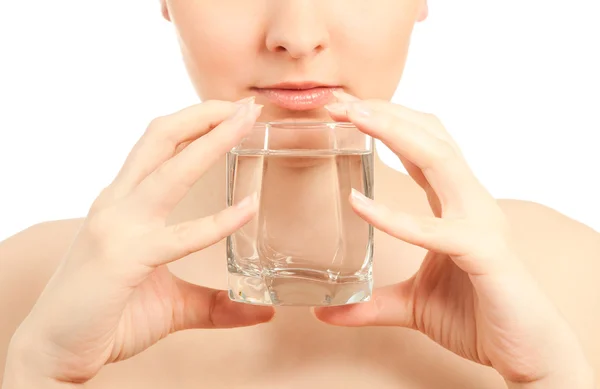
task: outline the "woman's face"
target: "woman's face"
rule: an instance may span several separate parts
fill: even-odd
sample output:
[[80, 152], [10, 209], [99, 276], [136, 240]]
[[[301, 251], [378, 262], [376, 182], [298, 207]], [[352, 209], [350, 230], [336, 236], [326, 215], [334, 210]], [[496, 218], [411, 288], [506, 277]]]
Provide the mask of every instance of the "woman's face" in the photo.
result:
[[177, 31], [186, 66], [196, 90], [202, 100], [213, 99], [234, 101], [252, 95], [257, 96], [257, 102], [265, 105], [262, 117], [271, 120], [282, 120], [292, 118], [323, 119], [327, 117], [322, 105], [331, 100], [331, 91], [340, 88], [362, 98], [391, 99], [403, 71], [414, 22], [424, 20], [428, 12], [425, 0], [162, 0], [164, 16], [173, 22]]

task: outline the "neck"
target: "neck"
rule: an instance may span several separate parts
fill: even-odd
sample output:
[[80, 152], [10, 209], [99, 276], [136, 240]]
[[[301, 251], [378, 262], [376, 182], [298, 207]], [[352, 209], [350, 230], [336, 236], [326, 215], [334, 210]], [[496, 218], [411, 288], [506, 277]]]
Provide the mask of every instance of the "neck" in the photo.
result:
[[[184, 198], [173, 211], [169, 219], [168, 223], [173, 224], [208, 216], [217, 213], [226, 207], [226, 158], [224, 155], [199, 179]], [[385, 187], [385, 183], [396, 182], [401, 185], [415, 186], [408, 176], [400, 174], [389, 167], [376, 156], [374, 159], [376, 182], [381, 182]], [[376, 184], [376, 188], [381, 186]]]
[[[293, 248], [298, 242], [295, 238], [299, 233], [290, 221], [299, 220], [298, 224], [300, 228], [307, 223], [314, 224], [315, 228], [306, 237], [306, 231], [302, 231], [304, 240], [309, 239], [313, 241], [312, 247], [330, 253], [334, 248], [331, 243], [332, 230], [335, 234], [335, 226], [324, 223], [313, 223], [313, 220], [331, 220], [331, 206], [325, 201], [315, 201], [315, 197], [298, 196], [302, 191], [294, 191], [298, 186], [302, 186], [302, 177], [284, 176], [276, 178], [282, 185], [269, 181], [269, 188], [274, 189], [267, 194], [267, 199], [270, 205], [266, 211], [270, 219], [269, 232], [273, 232], [273, 244], [278, 244]], [[174, 224], [211, 215], [223, 210], [226, 205], [226, 160], [224, 156], [203, 175], [171, 214], [169, 224]], [[429, 214], [426, 197], [411, 178], [392, 169], [376, 157], [374, 161], [375, 177], [375, 197], [380, 203], [389, 205], [401, 211], [422, 214]], [[224, 248], [222, 244], [206, 255], [206, 261], [181, 261], [171, 264], [170, 269], [178, 276], [189, 282], [214, 288], [227, 289], [224, 278], [218, 275], [224, 272], [223, 257]], [[379, 246], [378, 255], [384, 285], [395, 281], [394, 274], [401, 274], [407, 277], [416, 270], [414, 262], [405, 265], [399, 264], [396, 258], [401, 251], [407, 255], [412, 255], [410, 250], [399, 242], [375, 231], [375, 235]], [[281, 193], [280, 188], [292, 192], [293, 203], [297, 204], [307, 200], [313, 213], [295, 212], [304, 207], [289, 207], [289, 196]], [[320, 188], [316, 185], [308, 187], [325, 194], [324, 199], [329, 198], [326, 194], [328, 186]], [[350, 218], [345, 227], [351, 226], [354, 219]], [[323, 178], [328, 179], [326, 173]]]

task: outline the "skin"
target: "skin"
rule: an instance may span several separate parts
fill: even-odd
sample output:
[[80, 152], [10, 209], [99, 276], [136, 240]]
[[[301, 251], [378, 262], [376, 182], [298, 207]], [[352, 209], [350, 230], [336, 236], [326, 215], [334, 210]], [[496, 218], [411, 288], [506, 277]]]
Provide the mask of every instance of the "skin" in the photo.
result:
[[[436, 117], [389, 103], [402, 73], [413, 25], [428, 15], [424, 0], [381, 0], [376, 8], [359, 1], [173, 1], [162, 2], [164, 16], [175, 24], [191, 80], [203, 102], [152, 122], [115, 178], [98, 197], [84, 219], [45, 223], [18, 234], [0, 245], [0, 311], [9, 319], [0, 326], [0, 340], [6, 359], [2, 388], [123, 387], [301, 388], [362, 387], [395, 388], [592, 388], [600, 366], [600, 339], [593, 329], [600, 325], [599, 293], [594, 276], [599, 270], [600, 234], [538, 204], [493, 199], [477, 180], [462, 157], [459, 148]], [[244, 136], [258, 117], [261, 121], [293, 118], [352, 121], [362, 131], [383, 141], [400, 157], [411, 177], [399, 174], [376, 161], [377, 203], [355, 196], [348, 198], [355, 212], [376, 227], [375, 279], [378, 287], [370, 303], [332, 308], [277, 308], [250, 306], [230, 302], [224, 292], [223, 238], [247, 222], [257, 210], [254, 198], [224, 210], [223, 154]], [[252, 88], [290, 80], [313, 80], [341, 85], [345, 91], [325, 108], [306, 112], [285, 111], [262, 100], [236, 102], [255, 93]], [[315, 173], [314, 184], [323, 178]]]

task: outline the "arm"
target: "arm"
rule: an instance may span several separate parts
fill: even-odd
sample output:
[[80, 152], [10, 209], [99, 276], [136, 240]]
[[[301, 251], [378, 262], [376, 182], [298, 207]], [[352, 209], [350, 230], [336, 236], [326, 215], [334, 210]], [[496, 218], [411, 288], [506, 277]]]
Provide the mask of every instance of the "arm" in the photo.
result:
[[507, 388], [510, 389], [587, 389], [597, 389], [596, 382], [592, 371], [585, 361], [583, 361], [576, 366], [573, 366], [574, 369], [570, 371], [567, 370], [562, 374], [558, 376], [538, 382], [530, 383], [515, 383], [507, 382]]
[[600, 354], [598, 333], [600, 292], [597, 286], [600, 252], [600, 237], [598, 233], [545, 207], [525, 202], [508, 202], [495, 200], [474, 175], [456, 144], [437, 117], [378, 100], [363, 101], [347, 94], [337, 93], [339, 103], [326, 106], [334, 119], [346, 119], [356, 124], [359, 129], [383, 142], [398, 156], [409, 174], [425, 192], [434, 216], [413, 215], [405, 211], [395, 211], [385, 204], [353, 194], [351, 204], [356, 213], [376, 228], [394, 237], [427, 250], [423, 263], [414, 276], [397, 284], [374, 290], [372, 302], [350, 306], [318, 308], [315, 313], [320, 320], [334, 325], [351, 326], [397, 326], [411, 328], [422, 332], [447, 349], [474, 362], [493, 367], [509, 383], [521, 383], [521, 388], [585, 388], [592, 383], [591, 372], [599, 369]]
[[[153, 120], [142, 137], [134, 146], [115, 178], [94, 200], [85, 219], [64, 252], [59, 256], [60, 262], [13, 337], [8, 362], [8, 385], [19, 385], [18, 380], [26, 376], [34, 387], [62, 383], [86, 383], [97, 375], [104, 366], [137, 355], [172, 333], [195, 328], [213, 329], [257, 325], [271, 320], [274, 310], [270, 307], [234, 303], [227, 296], [227, 292], [190, 283], [170, 273], [168, 264], [213, 245], [240, 228], [254, 217], [258, 203], [253, 195], [212, 215], [175, 224], [168, 224], [168, 215], [205, 171], [250, 131], [263, 107], [254, 103], [252, 98], [235, 103], [223, 101], [204, 102]], [[17, 255], [9, 255], [18, 263], [23, 260]], [[16, 278], [16, 282], [23, 285], [27, 278]], [[5, 298], [16, 299], [9, 290]], [[29, 246], [38, 242], [30, 238]]]
[[[37, 388], [60, 388], [65, 386], [55, 382], [46, 382], [42, 384], [30, 382], [31, 376], [25, 373], [27, 369], [24, 358], [12, 358], [19, 353], [13, 337], [18, 326], [28, 314], [67, 249], [81, 224], [81, 220], [76, 219], [39, 223], [21, 232], [20, 232], [0, 243], [0, 302], [0, 311], [2, 315], [0, 322], [0, 383], [2, 389]], [[11, 354], [11, 361], [8, 363], [8, 354]]]
[[502, 208], [510, 219], [514, 229], [520, 237], [517, 248], [529, 269], [541, 287], [556, 305], [574, 332], [583, 349], [584, 354], [577, 348], [572, 353], [565, 352], [564, 371], [541, 382], [531, 383], [515, 383], [507, 382], [508, 389], [552, 389], [556, 388], [583, 389], [597, 389], [597, 376], [600, 372], [600, 339], [597, 329], [600, 324], [600, 290], [597, 286], [597, 275], [600, 271], [600, 234], [588, 227], [556, 211], [537, 203], [509, 200], [501, 200]]
[[26, 348], [17, 345], [12, 341], [7, 355], [7, 362], [5, 369], [4, 379], [1, 385], [0, 389], [79, 389], [83, 389], [85, 385], [81, 384], [67, 383], [61, 382], [45, 377], [37, 377], [31, 373], [30, 365], [29, 367]]

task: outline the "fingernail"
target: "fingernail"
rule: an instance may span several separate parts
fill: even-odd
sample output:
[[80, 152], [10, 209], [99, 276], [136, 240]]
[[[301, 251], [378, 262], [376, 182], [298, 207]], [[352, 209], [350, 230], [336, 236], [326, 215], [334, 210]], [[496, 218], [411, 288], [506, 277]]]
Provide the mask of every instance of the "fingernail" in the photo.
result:
[[329, 104], [324, 107], [326, 110], [333, 114], [338, 115], [346, 115], [347, 113], [347, 109], [348, 105], [345, 103], [338, 102], [338, 103]]
[[254, 102], [256, 98], [255, 96], [251, 96], [242, 99], [235, 102], [237, 104], [243, 104], [251, 102], [254, 103]]
[[353, 200], [359, 204], [366, 207], [370, 207], [371, 206], [373, 201], [365, 196], [365, 195], [353, 188], [351, 194]]
[[238, 209], [244, 209], [253, 206], [258, 197], [256, 192], [244, 198], [234, 206]]
[[341, 90], [334, 90], [332, 93], [337, 100], [342, 101], [347, 101], [347, 102], [360, 100], [356, 97], [345, 92]]
[[264, 105], [258, 104], [253, 104], [252, 106], [252, 110], [254, 114], [255, 118], [255, 119], [259, 117], [261, 113], [263, 108], [264, 108]]

